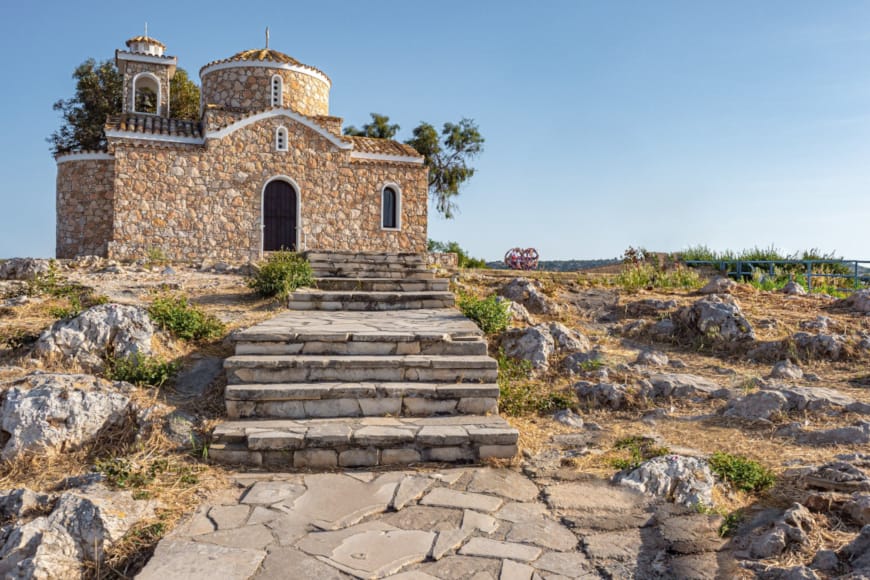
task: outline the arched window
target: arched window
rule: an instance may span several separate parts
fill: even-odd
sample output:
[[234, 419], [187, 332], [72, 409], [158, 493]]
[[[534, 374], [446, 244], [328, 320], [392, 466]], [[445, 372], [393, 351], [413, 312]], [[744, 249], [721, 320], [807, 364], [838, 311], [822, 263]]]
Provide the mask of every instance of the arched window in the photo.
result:
[[149, 73], [141, 73], [133, 78], [133, 112], [152, 114], [160, 114], [160, 105], [159, 101], [160, 93], [160, 82], [158, 78]]
[[284, 126], [276, 128], [275, 147], [276, 151], [288, 151], [288, 131]]
[[281, 76], [276, 74], [271, 77], [271, 105], [275, 107], [283, 105], [283, 80]]
[[398, 188], [394, 186], [386, 186], [382, 192], [382, 229], [400, 229], [400, 219], [401, 203], [400, 194]]

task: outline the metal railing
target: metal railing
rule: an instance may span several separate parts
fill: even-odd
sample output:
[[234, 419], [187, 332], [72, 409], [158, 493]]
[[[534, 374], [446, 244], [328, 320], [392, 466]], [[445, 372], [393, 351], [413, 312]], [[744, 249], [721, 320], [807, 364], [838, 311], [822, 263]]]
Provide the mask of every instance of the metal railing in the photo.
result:
[[[727, 276], [737, 278], [750, 278], [756, 270], [767, 270], [768, 275], [774, 277], [777, 266], [804, 266], [804, 274], [808, 288], [812, 289], [812, 278], [829, 278], [852, 279], [854, 288], [860, 288], [864, 285], [870, 283], [870, 260], [847, 260], [813, 259], [809, 260], [687, 260], [683, 263], [688, 266], [712, 266]], [[842, 266], [842, 272], [823, 271], [818, 268], [814, 271], [814, 265]]]

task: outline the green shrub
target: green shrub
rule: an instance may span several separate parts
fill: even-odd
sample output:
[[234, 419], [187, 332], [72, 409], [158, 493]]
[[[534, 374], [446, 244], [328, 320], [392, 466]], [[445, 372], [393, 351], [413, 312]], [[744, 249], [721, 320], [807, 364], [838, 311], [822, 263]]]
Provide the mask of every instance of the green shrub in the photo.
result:
[[314, 281], [312, 269], [308, 261], [295, 252], [283, 251], [271, 253], [265, 262], [260, 266], [255, 274], [248, 281], [248, 286], [264, 297], [276, 297], [280, 299], [285, 299], [299, 287], [311, 286]]
[[500, 393], [499, 407], [502, 412], [511, 416], [520, 416], [532, 413], [550, 413], [563, 409], [575, 408], [577, 404], [576, 395], [571, 391], [548, 391], [542, 383], [531, 380], [531, 365], [530, 361], [511, 358], [500, 352], [498, 358], [499, 369], [498, 376], [498, 381]]
[[160, 387], [180, 369], [178, 364], [143, 355], [139, 353], [123, 358], [112, 359], [107, 366], [108, 376], [111, 380], [125, 381], [138, 386], [147, 386]]
[[704, 280], [695, 270], [679, 266], [673, 269], [660, 269], [652, 264], [641, 262], [639, 263], [626, 263], [619, 274], [614, 278], [614, 283], [627, 291], [631, 292], [646, 288], [673, 288], [692, 289], [702, 287]]
[[716, 452], [710, 457], [709, 462], [712, 471], [723, 480], [727, 482], [737, 489], [747, 492], [760, 492], [772, 486], [775, 482], [776, 478], [773, 472], [759, 463], [744, 457], [721, 452]]
[[472, 257], [456, 242], [450, 241], [445, 243], [429, 239], [428, 244], [428, 252], [455, 253], [457, 256], [457, 265], [462, 268], [468, 268], [483, 269], [487, 268], [486, 260]]
[[156, 247], [149, 247], [146, 253], [146, 261], [149, 266], [158, 266], [167, 265], [169, 261], [168, 257], [162, 248]]
[[615, 449], [628, 453], [626, 457], [613, 458], [612, 463], [614, 467], [621, 470], [637, 468], [644, 462], [655, 457], [666, 455], [671, 451], [668, 448], [655, 445], [655, 441], [647, 437], [631, 436], [618, 440], [614, 445]]
[[214, 339], [222, 335], [225, 331], [225, 326], [219, 319], [206, 313], [190, 303], [186, 297], [180, 296], [165, 295], [155, 298], [148, 310], [150, 316], [162, 329], [167, 330], [177, 337], [186, 340]]
[[488, 335], [500, 332], [507, 328], [512, 318], [509, 302], [501, 299], [494, 294], [482, 299], [466, 294], [460, 294], [458, 305], [463, 314], [477, 323], [481, 330]]

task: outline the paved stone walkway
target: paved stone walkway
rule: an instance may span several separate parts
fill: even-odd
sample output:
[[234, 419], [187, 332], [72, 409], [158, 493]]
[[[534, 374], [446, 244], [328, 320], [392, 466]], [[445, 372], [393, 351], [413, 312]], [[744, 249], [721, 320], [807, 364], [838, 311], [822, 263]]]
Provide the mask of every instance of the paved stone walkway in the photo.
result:
[[447, 579], [559, 580], [569, 578], [734, 578], [735, 566], [717, 533], [718, 519], [647, 498], [600, 480], [530, 479], [514, 470], [471, 467], [428, 471], [323, 473], [319, 474], [238, 474], [234, 478], [235, 487], [210, 505], [205, 505], [159, 544], [154, 556], [138, 577], [143, 580], [330, 579], [346, 578]]

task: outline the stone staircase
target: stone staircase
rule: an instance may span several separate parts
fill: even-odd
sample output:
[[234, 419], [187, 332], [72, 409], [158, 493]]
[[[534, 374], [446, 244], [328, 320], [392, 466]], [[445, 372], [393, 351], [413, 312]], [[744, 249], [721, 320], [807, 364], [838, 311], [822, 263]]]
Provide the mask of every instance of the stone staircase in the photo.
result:
[[228, 380], [226, 402], [229, 419], [214, 430], [210, 456], [220, 462], [270, 467], [321, 468], [408, 464], [422, 462], [473, 462], [488, 458], [510, 458], [516, 454], [518, 433], [498, 416], [497, 361], [487, 356], [486, 344], [478, 327], [456, 310], [445, 280], [436, 279], [426, 266], [422, 255], [410, 254], [332, 253], [308, 253], [318, 288], [294, 292], [287, 312], [235, 335], [235, 355], [224, 362]]

